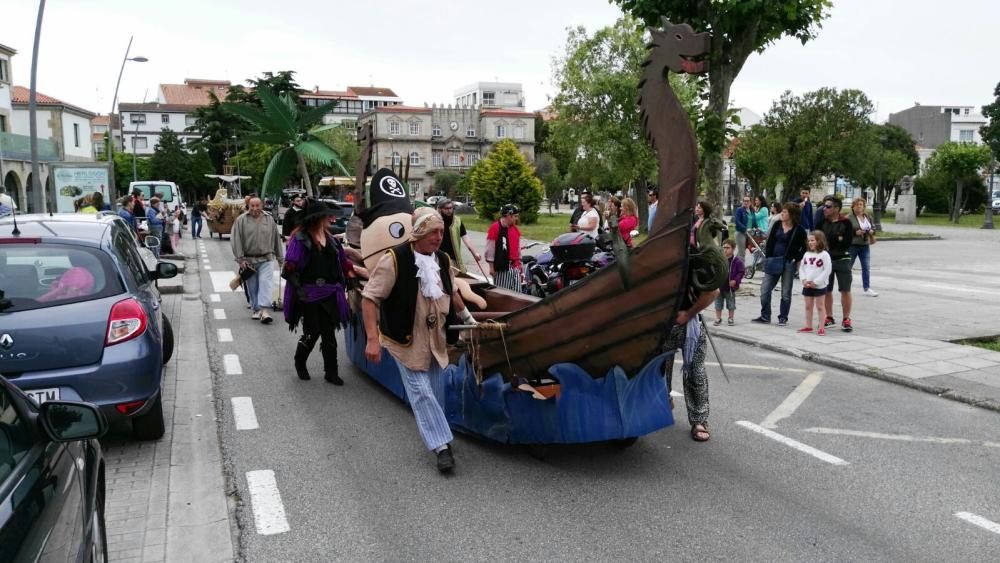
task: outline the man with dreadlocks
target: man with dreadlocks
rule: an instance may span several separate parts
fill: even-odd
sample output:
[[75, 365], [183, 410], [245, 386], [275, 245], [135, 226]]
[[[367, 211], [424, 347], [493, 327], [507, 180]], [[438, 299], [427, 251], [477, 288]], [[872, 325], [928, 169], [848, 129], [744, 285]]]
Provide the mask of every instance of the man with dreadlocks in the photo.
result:
[[476, 324], [455, 288], [456, 284], [449, 257], [439, 250], [444, 234], [444, 221], [436, 211], [428, 207], [420, 207], [413, 212], [410, 241], [394, 247], [381, 256], [373, 270], [363, 292], [362, 309], [367, 340], [365, 354], [367, 361], [380, 363], [383, 345], [397, 364], [405, 390], [425, 446], [436, 454], [438, 470], [443, 473], [451, 472], [455, 464], [449, 445], [453, 437], [442, 407], [444, 400], [443, 370], [448, 364], [446, 332], [449, 316], [456, 316], [464, 324]]

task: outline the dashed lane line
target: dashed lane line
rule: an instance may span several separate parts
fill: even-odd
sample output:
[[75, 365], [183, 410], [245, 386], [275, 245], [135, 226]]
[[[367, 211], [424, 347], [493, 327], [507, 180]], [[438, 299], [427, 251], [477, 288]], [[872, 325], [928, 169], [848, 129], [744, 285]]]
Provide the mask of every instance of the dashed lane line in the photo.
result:
[[233, 337], [231, 329], [227, 328], [221, 328], [217, 330], [217, 336], [219, 342], [233, 342]]
[[232, 292], [229, 286], [229, 282], [236, 276], [235, 272], [229, 271], [213, 271], [209, 273], [214, 293], [228, 293]]
[[818, 427], [803, 429], [806, 432], [829, 435], [838, 435], [897, 441], [943, 444], [978, 445], [994, 448], [1000, 448], [1000, 443], [988, 441], [980, 441], [963, 438], [953, 438], [920, 436], [916, 436], [901, 434], [891, 434], [875, 432], [845, 429], [841, 429]]
[[237, 430], [250, 430], [259, 428], [251, 397], [232, 397], [232, 403], [235, 426]]
[[274, 472], [270, 470], [255, 470], [246, 473], [247, 483], [251, 499], [251, 504], [257, 533], [261, 535], [270, 535], [288, 532], [290, 527], [287, 521], [279, 490], [276, 481]]
[[967, 522], [994, 533], [1000, 535], [1000, 524], [997, 523], [975, 514], [967, 512], [957, 512], [953, 515]]
[[224, 370], [227, 375], [242, 375], [243, 373], [239, 358], [237, 354], [226, 354], [223, 356]]
[[791, 416], [803, 403], [822, 380], [822, 372], [813, 372], [804, 379], [788, 396], [779, 406], [767, 416], [761, 424], [762, 427], [772, 429], [777, 428], [777, 422]]
[[214, 308], [213, 311], [214, 318], [217, 320], [226, 320], [226, 313], [224, 309], [220, 308]]
[[210, 302], [216, 303], [221, 302], [221, 296], [218, 294], [214, 293], [209, 295]]
[[777, 433], [758, 425], [748, 421], [737, 421], [736, 424], [804, 453], [831, 464], [840, 466], [849, 465], [847, 461]]

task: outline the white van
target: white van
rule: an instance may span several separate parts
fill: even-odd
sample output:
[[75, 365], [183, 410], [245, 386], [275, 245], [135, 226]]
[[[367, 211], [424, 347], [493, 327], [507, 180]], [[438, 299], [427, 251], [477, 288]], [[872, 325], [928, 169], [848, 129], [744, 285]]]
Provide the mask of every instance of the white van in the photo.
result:
[[179, 206], [183, 213], [187, 216], [186, 206], [180, 191], [176, 183], [168, 181], [137, 181], [130, 182], [129, 189], [130, 194], [137, 190], [141, 191], [143, 195], [144, 201], [147, 201], [157, 193], [163, 193], [163, 200], [167, 210], [172, 211]]

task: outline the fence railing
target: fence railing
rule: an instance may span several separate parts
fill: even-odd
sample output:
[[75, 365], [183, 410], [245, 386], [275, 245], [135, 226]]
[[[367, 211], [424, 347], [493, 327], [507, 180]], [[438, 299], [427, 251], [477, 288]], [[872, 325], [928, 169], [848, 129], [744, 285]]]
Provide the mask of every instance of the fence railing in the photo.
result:
[[[0, 132], [0, 155], [6, 160], [18, 160], [31, 161], [30, 137], [26, 135], [22, 135], [3, 132]], [[57, 142], [47, 139], [38, 139], [38, 157], [39, 161], [50, 162], [60, 160], [59, 144]]]

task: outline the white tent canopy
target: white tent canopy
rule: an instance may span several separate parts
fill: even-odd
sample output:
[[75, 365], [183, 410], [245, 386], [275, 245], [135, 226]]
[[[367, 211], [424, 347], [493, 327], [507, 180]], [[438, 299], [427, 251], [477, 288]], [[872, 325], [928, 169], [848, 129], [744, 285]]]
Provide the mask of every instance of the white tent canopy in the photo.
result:
[[203, 175], [209, 178], [216, 178], [228, 183], [231, 183], [237, 180], [246, 179], [251, 179], [251, 176], [230, 175], [208, 174]]

